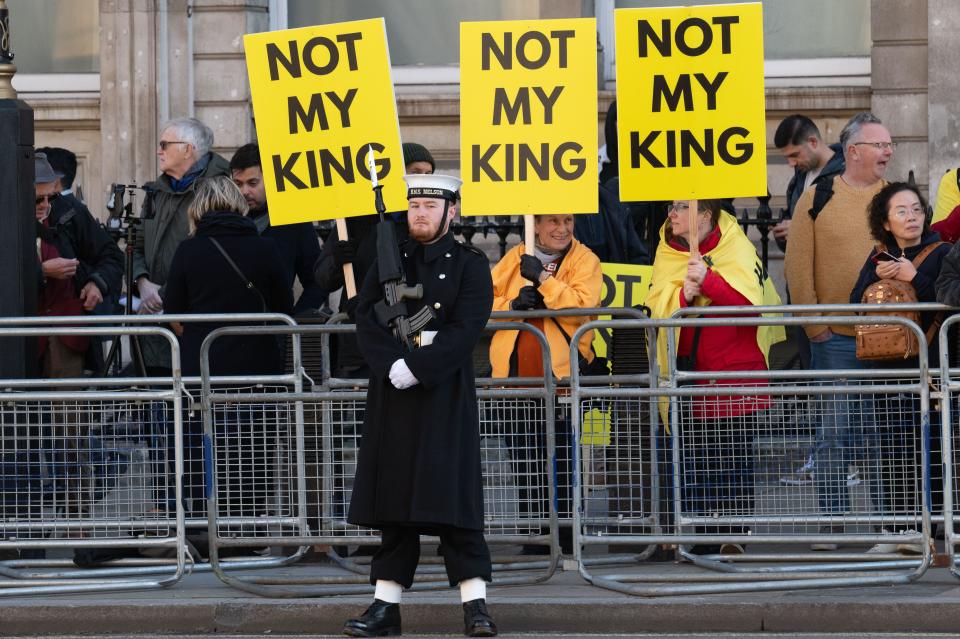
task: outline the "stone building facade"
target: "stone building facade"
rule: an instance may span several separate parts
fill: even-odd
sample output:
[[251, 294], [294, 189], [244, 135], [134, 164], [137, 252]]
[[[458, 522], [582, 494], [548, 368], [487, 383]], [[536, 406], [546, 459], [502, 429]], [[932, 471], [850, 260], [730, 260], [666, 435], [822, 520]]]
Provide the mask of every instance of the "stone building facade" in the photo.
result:
[[[313, 10], [304, 0], [68, 0], [72, 3], [88, 3], [97, 27], [94, 73], [18, 73], [13, 85], [35, 110], [37, 145], [65, 146], [77, 151], [81, 164], [78, 180], [92, 211], [102, 212], [110, 182], [142, 183], [157, 176], [156, 147], [158, 124], [171, 117], [194, 115], [214, 128], [217, 150], [225, 154], [256, 137], [242, 47], [242, 34], [287, 26], [293, 14]], [[953, 37], [960, 25], [960, 4], [952, 0], [857, 0], [861, 18], [870, 22], [863, 55], [837, 58], [801, 51], [798, 59], [768, 60], [766, 97], [769, 142], [781, 117], [797, 112], [808, 114], [820, 124], [828, 140], [835, 140], [845, 120], [853, 113], [870, 108], [888, 123], [898, 146], [889, 176], [902, 178], [912, 169], [923, 188], [935, 188], [940, 175], [949, 167], [960, 165], [960, 112], [953, 106], [960, 93], [960, 77], [955, 73]], [[459, 97], [455, 64], [409, 67], [394, 71], [402, 136], [431, 148], [442, 169], [457, 170]], [[602, 136], [603, 117], [613, 96], [612, 12], [615, 7], [663, 4], [614, 0], [501, 0], [498, 6], [505, 17], [573, 17], [597, 15], [604, 65], [597, 117], [598, 135]], [[782, 194], [791, 171], [773, 151], [769, 155], [769, 186], [775, 197]], [[18, 8], [33, 0], [10, 0], [13, 51], [18, 52], [18, 40], [43, 36], [17, 22]], [[765, 9], [784, 12], [780, 0], [765, 0]], [[354, 5], [376, 10], [378, 0], [358, 0]], [[327, 7], [348, 7], [350, 3], [324, 0]], [[380, 1], [394, 13], [399, 3]], [[51, 7], [66, 0], [44, 0]], [[449, 0], [435, 0], [447, 10]], [[444, 52], [455, 61], [456, 50]]]

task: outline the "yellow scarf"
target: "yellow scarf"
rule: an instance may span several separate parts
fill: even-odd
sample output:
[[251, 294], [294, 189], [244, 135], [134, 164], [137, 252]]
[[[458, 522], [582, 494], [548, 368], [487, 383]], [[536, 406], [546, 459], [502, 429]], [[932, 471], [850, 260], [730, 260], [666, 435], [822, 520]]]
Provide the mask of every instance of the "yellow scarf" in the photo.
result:
[[[727, 212], [721, 212], [718, 222], [721, 236], [718, 245], [703, 255], [710, 263], [710, 268], [754, 305], [780, 305], [781, 300], [769, 277], [763, 277], [764, 270], [753, 243], [748, 239], [735, 218]], [[669, 318], [680, 307], [679, 297], [687, 271], [688, 252], [676, 250], [666, 242], [664, 231], [668, 220], [660, 232], [660, 241], [653, 267], [651, 288], [646, 301], [655, 319]], [[770, 345], [786, 339], [784, 328], [780, 326], [764, 326], [757, 329], [757, 344], [768, 361]], [[667, 370], [667, 341], [666, 330], [659, 330], [657, 342], [657, 360], [663, 378]], [[702, 306], [708, 305], [711, 301], [699, 295], [695, 300], [695, 305]], [[678, 345], [680, 329], [675, 328], [675, 335]], [[779, 314], [765, 314], [765, 316], [779, 316]]]

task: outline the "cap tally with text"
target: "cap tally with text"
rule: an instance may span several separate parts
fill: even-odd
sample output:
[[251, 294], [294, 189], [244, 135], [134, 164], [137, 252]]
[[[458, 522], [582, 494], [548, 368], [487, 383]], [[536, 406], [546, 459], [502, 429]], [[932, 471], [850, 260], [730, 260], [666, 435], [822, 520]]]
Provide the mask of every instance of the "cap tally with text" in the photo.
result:
[[411, 174], [403, 176], [408, 188], [408, 199], [421, 197], [445, 199], [451, 201], [456, 201], [458, 191], [463, 182], [459, 177], [437, 174]]

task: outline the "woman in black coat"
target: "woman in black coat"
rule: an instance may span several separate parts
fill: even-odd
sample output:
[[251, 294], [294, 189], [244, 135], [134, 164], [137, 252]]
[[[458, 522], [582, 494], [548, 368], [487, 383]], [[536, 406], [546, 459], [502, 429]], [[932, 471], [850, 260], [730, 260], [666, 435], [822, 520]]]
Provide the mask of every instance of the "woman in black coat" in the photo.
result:
[[[193, 234], [180, 244], [173, 258], [163, 297], [165, 313], [228, 314], [274, 312], [292, 314], [293, 301], [286, 271], [275, 240], [259, 236], [255, 223], [246, 217], [247, 205], [238, 188], [224, 175], [198, 182], [195, 198], [189, 209]], [[265, 513], [268, 502], [270, 453], [276, 446], [275, 436], [267, 432], [263, 406], [242, 405], [217, 418], [215, 425], [220, 494], [234, 496], [219, 512], [240, 517], [254, 517]], [[271, 335], [222, 336], [213, 343], [209, 355], [211, 376], [282, 374], [285, 366], [284, 340]], [[189, 513], [191, 504], [199, 510], [203, 494], [202, 428], [199, 419], [184, 417], [184, 431], [186, 479], [183, 496]], [[184, 324], [180, 340], [183, 376], [200, 375], [200, 349], [205, 337], [216, 328], [230, 323], [188, 323]]]
[[[189, 210], [194, 234], [181, 243], [174, 256], [163, 297], [165, 313], [230, 314], [272, 312], [291, 314], [293, 309], [292, 295], [277, 244], [273, 239], [259, 236], [255, 223], [245, 216], [247, 205], [236, 186], [225, 175], [203, 180], [197, 187], [195, 199]], [[271, 336], [224, 336], [214, 342], [209, 355], [212, 375], [280, 374], [284, 370], [283, 341]], [[202, 340], [215, 329], [230, 323], [186, 323], [181, 338], [181, 364], [184, 376], [200, 375], [199, 357]], [[236, 270], [217, 247], [217, 243], [236, 265]]]

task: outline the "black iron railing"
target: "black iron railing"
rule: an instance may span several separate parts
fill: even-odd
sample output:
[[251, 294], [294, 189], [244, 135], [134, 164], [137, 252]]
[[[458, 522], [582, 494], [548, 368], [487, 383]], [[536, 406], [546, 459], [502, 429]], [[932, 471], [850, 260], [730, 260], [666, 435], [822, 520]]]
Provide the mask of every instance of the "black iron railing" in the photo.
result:
[[[510, 247], [520, 242], [523, 236], [523, 221], [521, 216], [473, 216], [457, 218], [450, 226], [455, 235], [468, 245], [472, 245], [480, 237], [485, 238], [496, 237], [500, 256], [502, 258]], [[771, 229], [782, 220], [784, 213], [782, 208], [774, 212], [769, 205], [770, 196], [759, 198], [758, 207], [737, 209], [736, 215], [745, 232], [751, 227], [755, 227], [760, 235], [760, 256], [765, 269], [768, 265], [771, 236]], [[661, 226], [666, 217], [667, 203], [645, 203], [642, 207], [627, 205], [626, 207], [640, 238], [648, 248], [651, 256], [655, 255]], [[335, 227], [333, 220], [316, 223], [318, 234], [324, 242]]]

